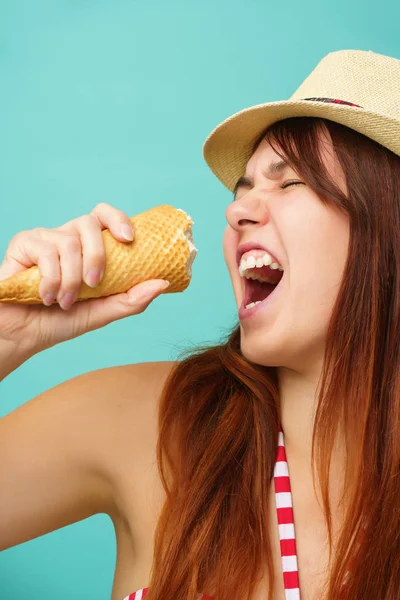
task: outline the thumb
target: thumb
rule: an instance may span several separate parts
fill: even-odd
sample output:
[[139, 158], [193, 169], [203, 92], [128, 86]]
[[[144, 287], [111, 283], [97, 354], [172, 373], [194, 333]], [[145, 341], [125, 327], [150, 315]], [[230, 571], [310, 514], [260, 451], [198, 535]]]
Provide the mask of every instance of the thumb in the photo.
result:
[[128, 304], [135, 307], [138, 303], [145, 302], [146, 304], [161, 293], [165, 291], [170, 285], [169, 281], [157, 279], [149, 280], [142, 283], [134, 286], [126, 292], [126, 300]]
[[87, 331], [89, 331], [100, 328], [114, 321], [133, 315], [142, 313], [155, 298], [168, 288], [170, 282], [163, 280], [149, 280], [135, 286], [126, 292], [106, 297], [92, 299], [82, 302], [76, 303], [75, 308], [83, 310], [86, 308], [88, 312], [87, 317]]
[[0, 265], [0, 281], [7, 279], [15, 274], [28, 268], [15, 260], [11, 261], [5, 258]]

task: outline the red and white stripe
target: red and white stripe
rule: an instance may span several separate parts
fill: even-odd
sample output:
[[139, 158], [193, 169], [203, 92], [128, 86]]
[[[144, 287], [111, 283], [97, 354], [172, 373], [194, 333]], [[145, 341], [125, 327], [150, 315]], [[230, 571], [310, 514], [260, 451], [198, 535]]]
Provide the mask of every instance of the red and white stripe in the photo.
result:
[[274, 482], [277, 513], [279, 534], [284, 582], [285, 596], [285, 600], [300, 600], [300, 594], [296, 546], [292, 499], [289, 474], [282, 429], [280, 429], [278, 440], [278, 445], [277, 456], [274, 471]]
[[[149, 588], [144, 588], [142, 589], [137, 591], [124, 598], [124, 600], [142, 600], [147, 594], [149, 590]], [[201, 598], [201, 600], [212, 600], [214, 599], [210, 596], [204, 595]]]
[[[274, 483], [276, 502], [279, 534], [284, 582], [285, 596], [285, 600], [300, 600], [300, 594], [296, 546], [294, 525], [293, 508], [289, 475], [282, 428], [279, 431], [277, 455], [274, 471]], [[142, 600], [147, 594], [150, 588], [144, 588], [135, 592], [124, 598], [124, 600]], [[210, 600], [211, 596], [203, 596], [203, 600]]]
[[144, 588], [135, 592], [124, 598], [124, 600], [142, 600], [147, 594], [149, 590], [149, 588]]

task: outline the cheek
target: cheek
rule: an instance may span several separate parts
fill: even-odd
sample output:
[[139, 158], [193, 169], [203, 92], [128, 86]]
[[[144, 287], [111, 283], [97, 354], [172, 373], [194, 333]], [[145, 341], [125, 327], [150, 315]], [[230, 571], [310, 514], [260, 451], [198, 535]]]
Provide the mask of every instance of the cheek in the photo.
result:
[[227, 224], [223, 237], [223, 253], [225, 261], [230, 271], [234, 268], [236, 268], [236, 252], [239, 241], [239, 234], [228, 225]]
[[318, 211], [311, 217], [309, 222], [302, 229], [302, 234], [297, 237], [293, 251], [294, 255], [291, 274], [293, 283], [298, 291], [295, 295], [298, 308], [300, 314], [307, 315], [307, 319], [313, 318], [315, 323], [320, 325], [329, 319], [340, 288], [347, 258], [349, 238], [349, 225], [347, 217], [330, 211]]
[[324, 275], [326, 269], [337, 271], [342, 269], [347, 257], [349, 238], [349, 220], [348, 216], [335, 207], [323, 204], [315, 194], [309, 192], [294, 206], [290, 207], [284, 206], [279, 216], [280, 222], [284, 224], [283, 235], [288, 244], [289, 254], [296, 263], [300, 260], [302, 276], [306, 279], [310, 276], [318, 281], [319, 277]]
[[239, 242], [239, 234], [228, 225], [223, 236], [223, 248], [224, 258], [227, 266], [233, 289], [234, 296], [238, 305], [240, 304], [242, 293], [242, 287], [241, 278], [240, 278], [236, 261], [236, 252]]

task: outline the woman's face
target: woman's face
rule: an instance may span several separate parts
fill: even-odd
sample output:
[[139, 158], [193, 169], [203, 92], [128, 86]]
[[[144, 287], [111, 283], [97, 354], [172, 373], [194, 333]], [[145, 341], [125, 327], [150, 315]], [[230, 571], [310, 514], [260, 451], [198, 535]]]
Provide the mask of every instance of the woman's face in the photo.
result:
[[[229, 271], [238, 308], [243, 303], [245, 279], [240, 276], [236, 256], [238, 246], [252, 241], [263, 246], [273, 255], [284, 269], [281, 283], [273, 296], [251, 316], [240, 320], [241, 332], [241, 348], [245, 357], [252, 362], [266, 366], [280, 366], [290, 368], [300, 372], [310, 368], [322, 359], [329, 320], [337, 296], [347, 257], [349, 237], [349, 217], [335, 207], [325, 205], [310, 188], [304, 184], [292, 169], [288, 167], [273, 174], [265, 172], [272, 163], [281, 162], [281, 158], [275, 153], [267, 141], [263, 140], [248, 162], [245, 175], [250, 180], [244, 185], [239, 187], [235, 199], [226, 210], [228, 225], [225, 231], [223, 243], [225, 260]], [[334, 157], [330, 140], [326, 134], [323, 145], [322, 155], [329, 172], [345, 192], [344, 175]]]

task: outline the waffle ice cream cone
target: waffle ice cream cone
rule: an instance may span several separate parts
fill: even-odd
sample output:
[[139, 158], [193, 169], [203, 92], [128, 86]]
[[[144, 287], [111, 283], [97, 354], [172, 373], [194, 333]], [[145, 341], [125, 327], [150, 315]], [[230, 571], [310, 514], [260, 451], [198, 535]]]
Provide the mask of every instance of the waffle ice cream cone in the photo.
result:
[[[102, 280], [97, 287], [92, 288], [82, 283], [77, 301], [125, 292], [133, 286], [144, 281], [152, 279], [164, 279], [171, 282], [165, 293], [182, 292], [188, 287], [191, 279], [191, 269], [197, 250], [193, 244], [192, 231], [193, 220], [182, 210], [166, 205], [160, 205], [131, 218], [135, 234], [133, 241], [124, 243], [115, 239], [108, 230], [102, 231], [106, 255], [105, 273]], [[0, 302], [8, 302], [32, 304], [43, 304], [39, 293], [40, 273], [36, 265], [0, 282]]]

